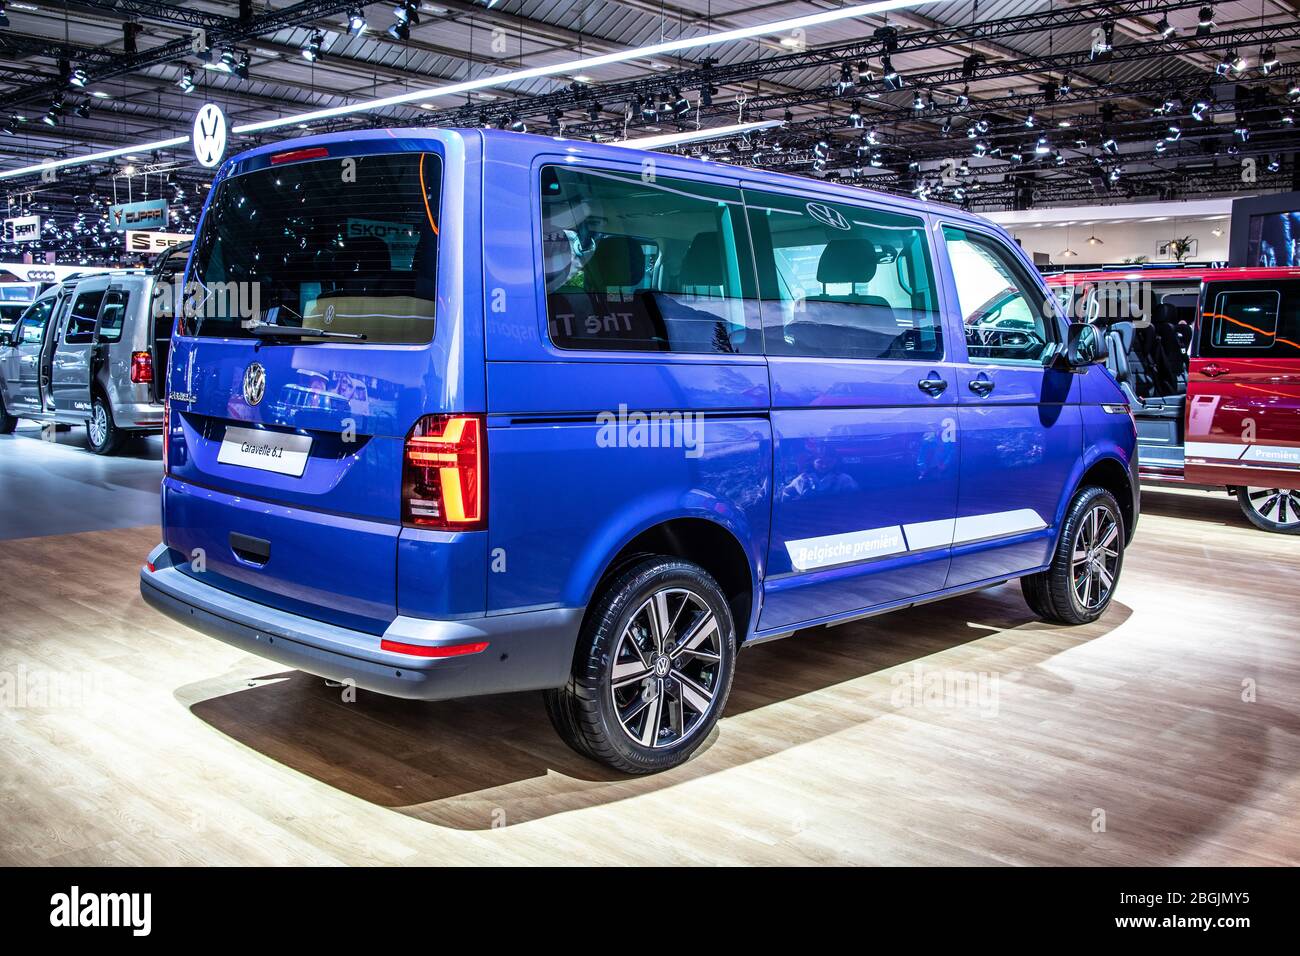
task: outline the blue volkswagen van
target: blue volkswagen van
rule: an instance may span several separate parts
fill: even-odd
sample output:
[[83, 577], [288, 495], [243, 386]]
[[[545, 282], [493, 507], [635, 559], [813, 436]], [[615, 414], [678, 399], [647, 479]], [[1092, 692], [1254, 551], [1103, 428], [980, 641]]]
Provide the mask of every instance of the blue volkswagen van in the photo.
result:
[[632, 773], [678, 765], [707, 738], [725, 706], [739, 650], [752, 644], [1019, 579], [1030, 607], [1045, 620], [1074, 625], [1096, 620], [1110, 603], [1139, 511], [1134, 425], [1093, 326], [1067, 324], [1027, 258], [996, 225], [958, 210], [834, 184], [618, 147], [495, 131], [408, 129], [321, 136], [250, 150], [225, 162], [204, 207], [170, 356], [162, 540], [141, 571], [141, 592], [152, 606], [208, 634], [279, 663], [388, 695], [428, 700], [542, 689], [554, 727], [580, 753]]

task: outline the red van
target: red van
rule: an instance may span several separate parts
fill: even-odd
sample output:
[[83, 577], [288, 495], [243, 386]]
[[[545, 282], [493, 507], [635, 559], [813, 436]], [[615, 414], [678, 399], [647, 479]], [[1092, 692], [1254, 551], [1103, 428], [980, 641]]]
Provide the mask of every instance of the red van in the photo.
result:
[[1143, 481], [1227, 490], [1236, 496], [1248, 520], [1266, 531], [1300, 534], [1300, 268], [1154, 268], [1065, 273], [1046, 277], [1069, 312], [1108, 327], [1108, 366], [1128, 397], [1139, 436], [1140, 473]]

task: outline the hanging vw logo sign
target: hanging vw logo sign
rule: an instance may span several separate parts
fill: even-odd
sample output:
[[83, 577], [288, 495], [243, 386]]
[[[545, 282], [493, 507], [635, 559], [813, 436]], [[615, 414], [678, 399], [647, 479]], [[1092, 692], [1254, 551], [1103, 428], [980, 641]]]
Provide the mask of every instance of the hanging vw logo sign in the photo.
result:
[[209, 103], [201, 107], [195, 117], [192, 135], [192, 143], [196, 157], [202, 166], [210, 168], [218, 165], [223, 158], [226, 149], [227, 131], [225, 115], [217, 105]]
[[851, 225], [838, 211], [827, 205], [820, 203], [807, 203], [806, 208], [809, 215], [816, 220], [834, 229], [846, 231], [851, 230]]
[[248, 364], [244, 374], [243, 383], [243, 394], [246, 402], [251, 406], [257, 405], [263, 399], [266, 381], [265, 368], [256, 362]]

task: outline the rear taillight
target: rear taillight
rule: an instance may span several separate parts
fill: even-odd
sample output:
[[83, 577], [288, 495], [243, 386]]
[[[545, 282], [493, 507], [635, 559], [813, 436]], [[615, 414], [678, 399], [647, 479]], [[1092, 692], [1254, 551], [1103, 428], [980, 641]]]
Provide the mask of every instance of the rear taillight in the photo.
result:
[[151, 384], [153, 380], [153, 370], [152, 357], [150, 351], [134, 351], [131, 358], [130, 381], [135, 384]]
[[485, 435], [482, 415], [429, 415], [418, 421], [406, 442], [404, 456], [403, 493], [404, 522], [410, 525], [447, 530], [481, 530], [486, 527]]

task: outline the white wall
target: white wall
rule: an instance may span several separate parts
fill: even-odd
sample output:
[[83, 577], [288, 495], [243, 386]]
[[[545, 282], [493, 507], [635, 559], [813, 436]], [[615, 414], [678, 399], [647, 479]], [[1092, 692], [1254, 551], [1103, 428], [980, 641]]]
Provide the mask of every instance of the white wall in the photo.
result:
[[[1152, 262], [1172, 261], [1172, 257], [1160, 258], [1158, 247], [1171, 239], [1190, 236], [1198, 241], [1198, 249], [1189, 261], [1226, 261], [1228, 257], [1231, 199], [1185, 202], [1147, 203], [1116, 206], [1072, 207], [991, 213], [987, 217], [998, 222], [1020, 241], [1028, 253], [1047, 253], [1053, 265], [1066, 267], [1084, 264], [1120, 264], [1126, 258], [1144, 255]], [[1068, 248], [1079, 254], [1071, 258], [1060, 255]], [[1090, 236], [1102, 241], [1097, 244], [1088, 243]]]

